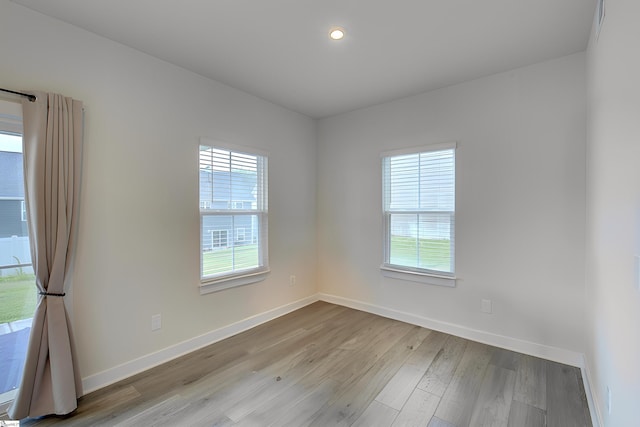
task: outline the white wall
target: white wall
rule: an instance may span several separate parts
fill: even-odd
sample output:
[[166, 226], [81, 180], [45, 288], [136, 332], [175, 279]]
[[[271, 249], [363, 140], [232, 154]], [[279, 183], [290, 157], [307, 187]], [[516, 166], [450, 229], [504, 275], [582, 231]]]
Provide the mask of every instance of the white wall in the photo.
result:
[[[315, 121], [87, 32], [49, 18], [5, 0], [0, 0], [0, 81], [4, 88], [58, 92], [84, 101], [86, 117], [80, 233], [73, 283], [73, 320], [83, 378], [246, 318], [316, 293], [315, 272]], [[197, 146], [200, 135], [255, 147], [270, 152], [270, 250], [272, 271], [265, 282], [203, 296], [199, 295], [198, 202]], [[152, 333], [150, 329], [151, 314], [162, 313], [162, 330]], [[297, 285], [289, 288], [289, 274], [297, 275]]]
[[[580, 353], [584, 350], [584, 255], [586, 90], [584, 53], [575, 55], [321, 120], [318, 126], [318, 280], [320, 292], [433, 320], [439, 323], [480, 330], [485, 337], [491, 334]], [[456, 288], [439, 287], [381, 277], [379, 267], [382, 257], [381, 170], [379, 154], [385, 150], [417, 146], [458, 140], [457, 165], [456, 263], [459, 280]], [[482, 298], [493, 300], [493, 315], [482, 314], [480, 310]]]
[[[640, 252], [640, 57], [638, 48], [640, 40], [640, 27], [638, 23], [640, 4], [637, 0], [607, 0], [605, 20], [598, 41], [592, 36], [588, 51], [588, 99], [589, 105], [587, 205], [587, 290], [589, 323], [587, 361], [593, 388], [605, 427], [638, 425], [640, 418], [640, 292], [634, 286], [638, 279], [634, 259]], [[611, 388], [611, 415], [607, 409], [607, 387]]]

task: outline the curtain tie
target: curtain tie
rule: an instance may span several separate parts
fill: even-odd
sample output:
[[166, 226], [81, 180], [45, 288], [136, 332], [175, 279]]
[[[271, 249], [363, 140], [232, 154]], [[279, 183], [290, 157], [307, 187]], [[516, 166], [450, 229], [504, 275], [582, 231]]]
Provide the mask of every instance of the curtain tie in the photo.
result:
[[67, 294], [65, 293], [54, 293], [42, 292], [43, 291], [39, 292], [39, 295], [46, 296], [64, 297]]

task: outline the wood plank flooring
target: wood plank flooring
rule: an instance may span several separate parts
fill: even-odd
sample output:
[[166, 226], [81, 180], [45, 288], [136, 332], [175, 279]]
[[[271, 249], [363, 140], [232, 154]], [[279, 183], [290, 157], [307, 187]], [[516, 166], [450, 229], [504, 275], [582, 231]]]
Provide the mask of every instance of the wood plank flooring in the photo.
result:
[[592, 426], [579, 369], [497, 348], [340, 306], [319, 302], [83, 397], [77, 410], [69, 416], [23, 420], [21, 426], [279, 426], [350, 426], [385, 427], [414, 426], [447, 427], [486, 426], [531, 427], [538, 426]]

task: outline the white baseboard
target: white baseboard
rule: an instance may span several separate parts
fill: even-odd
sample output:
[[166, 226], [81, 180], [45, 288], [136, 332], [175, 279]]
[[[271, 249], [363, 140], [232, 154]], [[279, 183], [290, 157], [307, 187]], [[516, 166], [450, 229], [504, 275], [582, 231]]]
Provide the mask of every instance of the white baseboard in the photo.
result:
[[318, 295], [316, 294], [247, 318], [229, 325], [190, 339], [115, 367], [84, 378], [82, 381], [84, 394], [97, 390], [171, 360], [227, 338], [306, 306], [319, 300]]
[[320, 300], [352, 308], [434, 330], [490, 345], [569, 365], [582, 368], [584, 363], [583, 354], [568, 350], [536, 343], [496, 334], [459, 325], [428, 318], [409, 313], [337, 296], [322, 293], [318, 295]]

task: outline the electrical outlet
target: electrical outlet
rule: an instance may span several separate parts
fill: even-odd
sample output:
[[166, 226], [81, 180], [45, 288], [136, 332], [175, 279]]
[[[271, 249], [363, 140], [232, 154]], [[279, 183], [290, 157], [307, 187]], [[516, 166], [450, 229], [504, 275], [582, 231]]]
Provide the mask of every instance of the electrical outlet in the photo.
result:
[[483, 299], [481, 302], [481, 311], [484, 313], [491, 314], [492, 312], [492, 301], [487, 299]]
[[294, 275], [290, 275], [290, 283], [289, 281], [290, 286], [295, 286], [296, 282], [296, 276]]
[[154, 331], [161, 329], [161, 314], [156, 314], [151, 316], [151, 330]]

